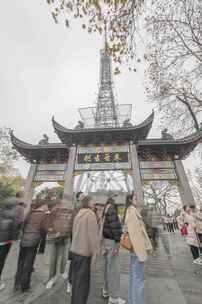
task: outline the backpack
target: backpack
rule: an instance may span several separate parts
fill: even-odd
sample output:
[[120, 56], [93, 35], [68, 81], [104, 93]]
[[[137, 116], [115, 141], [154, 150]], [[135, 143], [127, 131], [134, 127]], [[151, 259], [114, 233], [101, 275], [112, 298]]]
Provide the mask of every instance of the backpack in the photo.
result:
[[61, 206], [53, 209], [46, 221], [46, 226], [47, 226], [46, 230], [48, 231], [48, 239], [54, 239], [60, 237], [68, 237], [70, 236], [72, 232], [74, 215], [74, 210], [66, 208], [65, 206]]

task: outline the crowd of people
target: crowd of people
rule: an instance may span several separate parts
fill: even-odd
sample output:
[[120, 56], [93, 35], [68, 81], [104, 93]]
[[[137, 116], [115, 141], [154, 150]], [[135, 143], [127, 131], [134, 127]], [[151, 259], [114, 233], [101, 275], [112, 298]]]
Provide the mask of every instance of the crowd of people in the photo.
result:
[[177, 221], [177, 217], [175, 216], [168, 215], [166, 216], [165, 216], [163, 220], [164, 220], [164, 229], [168, 231], [170, 233], [174, 233], [179, 230], [178, 222]]
[[[29, 211], [25, 216], [25, 205], [22, 201], [20, 192], [15, 199], [6, 202], [0, 206], [0, 278], [10, 249], [14, 240], [20, 238], [20, 242], [16, 273], [14, 283], [14, 291], [27, 292], [30, 288], [35, 259], [37, 254], [44, 253], [47, 243], [49, 247], [50, 261], [48, 281], [45, 288], [50, 289], [55, 283], [58, 277], [58, 272], [68, 281], [67, 292], [71, 293], [71, 304], [86, 304], [89, 297], [91, 273], [95, 270], [99, 260], [103, 259], [103, 273], [104, 283], [102, 291], [102, 297], [108, 300], [108, 304], [125, 304], [120, 294], [120, 261], [119, 256], [120, 246], [127, 248], [130, 256], [130, 272], [129, 277], [128, 304], [144, 304], [144, 263], [153, 250], [157, 249], [159, 227], [163, 225], [162, 218], [155, 208], [150, 208], [146, 215], [140, 212], [135, 194], [127, 195], [123, 219], [120, 218], [114, 196], [109, 197], [101, 213], [98, 212], [96, 202], [89, 196], [82, 193], [77, 194], [77, 205], [75, 209], [69, 209], [64, 201], [56, 200], [50, 205], [44, 200], [38, 199], [34, 200]], [[202, 238], [202, 209], [198, 212], [192, 207], [185, 206], [177, 221], [176, 229], [180, 229], [186, 237], [195, 263], [202, 263], [200, 256], [202, 252], [200, 245]], [[5, 284], [0, 280], [0, 290], [5, 289]], [[67, 259], [69, 266], [67, 271]]]
[[[29, 211], [25, 217], [25, 206], [21, 199], [19, 193], [13, 201], [8, 201], [1, 205], [0, 212], [0, 277], [1, 277], [9, 251], [14, 240], [20, 239], [17, 267], [14, 283], [14, 291], [28, 292], [30, 288], [32, 274], [34, 270], [34, 264], [37, 253], [43, 253], [48, 242], [50, 249], [50, 262], [49, 277], [45, 288], [51, 288], [56, 281], [58, 271], [62, 274], [64, 278], [68, 278], [68, 291], [71, 292], [71, 304], [83, 304], [87, 303], [90, 287], [90, 282], [91, 272], [94, 271], [98, 260], [102, 257], [104, 264], [103, 274], [104, 278], [104, 284], [102, 292], [103, 298], [108, 299], [108, 304], [124, 304], [125, 302], [120, 296], [120, 266], [119, 253], [121, 240], [125, 230], [130, 235], [131, 245], [130, 255], [131, 265], [128, 299], [128, 303], [132, 304], [137, 301], [140, 304], [144, 304], [144, 269], [143, 265], [152, 249], [151, 243], [145, 229], [142, 217], [137, 208], [137, 203], [134, 195], [128, 195], [124, 218], [124, 229], [119, 216], [117, 206], [113, 197], [109, 197], [103, 211], [99, 216], [95, 202], [90, 196], [82, 194], [78, 197], [79, 205], [75, 210], [67, 209], [66, 204], [60, 201], [55, 201], [49, 209], [46, 201], [38, 199], [34, 200]], [[66, 269], [67, 259], [71, 260], [68, 273]], [[6, 287], [2, 280], [0, 281], [0, 291]]]

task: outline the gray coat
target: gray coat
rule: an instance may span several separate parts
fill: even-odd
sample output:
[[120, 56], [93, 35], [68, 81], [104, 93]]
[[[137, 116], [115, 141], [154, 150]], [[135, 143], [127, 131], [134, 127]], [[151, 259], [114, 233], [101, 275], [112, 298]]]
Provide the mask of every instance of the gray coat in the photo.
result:
[[20, 207], [15, 199], [11, 199], [11, 200], [6, 201], [3, 206], [0, 210], [0, 242], [1, 242], [9, 241], [17, 239], [18, 236], [23, 223], [24, 217], [23, 207]]

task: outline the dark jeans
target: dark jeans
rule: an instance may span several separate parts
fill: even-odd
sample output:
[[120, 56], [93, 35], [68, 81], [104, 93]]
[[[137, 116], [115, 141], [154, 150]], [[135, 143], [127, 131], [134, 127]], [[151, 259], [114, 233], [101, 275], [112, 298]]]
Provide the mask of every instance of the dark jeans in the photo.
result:
[[0, 246], [0, 277], [1, 279], [1, 274], [2, 274], [6, 259], [10, 250], [12, 244], [5, 244], [7, 245]]
[[72, 284], [72, 261], [71, 259], [69, 267], [68, 280], [69, 283]]
[[174, 228], [173, 223], [169, 223], [168, 222], [167, 227], [168, 232], [174, 232]]
[[71, 304], [85, 304], [87, 303], [90, 287], [90, 271], [91, 259], [89, 258], [74, 254], [72, 256], [71, 266], [72, 268], [71, 272], [72, 286], [72, 293]]
[[[202, 245], [200, 243], [202, 243], [202, 234], [201, 233], [197, 233], [197, 238], [199, 242], [199, 246], [200, 245]], [[200, 247], [200, 253], [202, 256], [202, 247]]]
[[198, 258], [199, 258], [199, 248], [195, 246], [191, 245], [190, 244], [190, 249], [194, 260]]
[[159, 237], [159, 231], [157, 227], [152, 227], [151, 230], [151, 237], [154, 250], [157, 249], [158, 245]]
[[46, 243], [46, 237], [42, 238], [42, 240], [40, 242], [38, 249], [37, 254], [44, 254], [45, 253]]
[[32, 247], [24, 247], [20, 246], [20, 250], [18, 260], [17, 270], [15, 278], [15, 288], [21, 287], [22, 291], [25, 291], [29, 289], [30, 287], [31, 276], [35, 259], [36, 257], [38, 246], [39, 245]]
[[197, 236], [198, 234], [198, 238], [201, 243], [202, 243], [202, 233], [198, 233]]

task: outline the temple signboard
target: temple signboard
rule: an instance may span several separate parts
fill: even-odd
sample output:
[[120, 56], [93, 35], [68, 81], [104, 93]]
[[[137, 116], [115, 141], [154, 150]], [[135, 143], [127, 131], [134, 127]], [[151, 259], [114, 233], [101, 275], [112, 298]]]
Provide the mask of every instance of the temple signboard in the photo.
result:
[[142, 180], [176, 180], [177, 178], [177, 176], [174, 168], [156, 169], [156, 168], [154, 169], [150, 169], [140, 170]]
[[78, 147], [77, 156], [75, 167], [75, 170], [82, 171], [89, 171], [94, 170], [99, 171], [112, 170], [116, 170], [131, 169], [131, 163], [129, 157], [129, 145], [118, 145], [110, 146], [106, 145], [102, 145], [98, 146], [82, 147], [83, 146]]
[[36, 169], [36, 172], [34, 177], [34, 181], [38, 182], [42, 181], [51, 182], [64, 181], [65, 179], [65, 172], [67, 169], [67, 164], [39, 164]]
[[172, 161], [141, 161], [140, 164], [140, 172], [142, 180], [176, 180], [177, 178], [177, 176], [175, 170], [174, 162]]
[[157, 168], [174, 168], [174, 162], [172, 161], [140, 161], [140, 168], [144, 169]]

